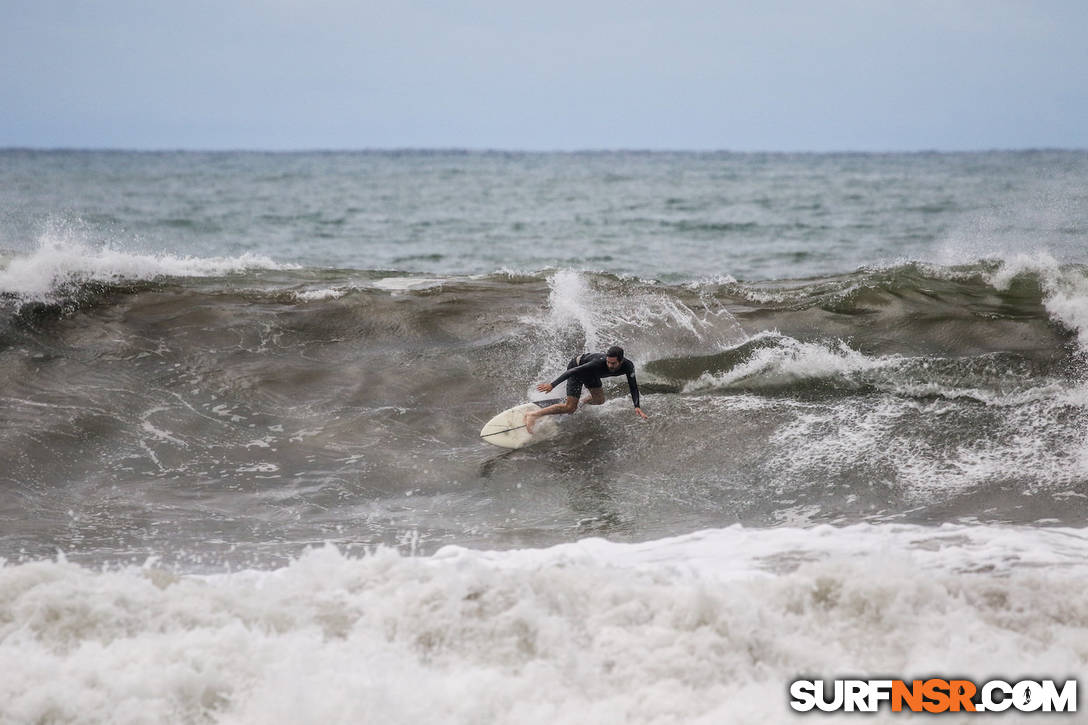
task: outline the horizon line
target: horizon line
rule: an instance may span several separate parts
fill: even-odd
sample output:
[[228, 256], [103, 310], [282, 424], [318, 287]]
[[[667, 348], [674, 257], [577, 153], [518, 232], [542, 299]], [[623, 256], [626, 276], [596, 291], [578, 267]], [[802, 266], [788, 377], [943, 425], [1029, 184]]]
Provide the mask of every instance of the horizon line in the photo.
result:
[[214, 154], [218, 153], [283, 155], [300, 154], [397, 154], [514, 154], [537, 155], [678, 154], [783, 155], [917, 155], [1070, 152], [1088, 152], [1088, 147], [1036, 146], [969, 148], [857, 149], [828, 149], [824, 150], [798, 149], [660, 148], [638, 147], [546, 149], [460, 146], [409, 146], [265, 148], [255, 147], [151, 147], [2, 145], [0, 152], [83, 153]]

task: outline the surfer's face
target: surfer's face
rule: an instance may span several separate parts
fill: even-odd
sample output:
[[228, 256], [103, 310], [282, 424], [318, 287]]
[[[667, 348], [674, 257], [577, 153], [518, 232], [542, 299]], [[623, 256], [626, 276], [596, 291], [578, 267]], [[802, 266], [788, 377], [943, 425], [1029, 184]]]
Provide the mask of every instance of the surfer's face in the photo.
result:
[[614, 371], [618, 369], [621, 364], [621, 360], [615, 357], [606, 357], [606, 365], [610, 371]]

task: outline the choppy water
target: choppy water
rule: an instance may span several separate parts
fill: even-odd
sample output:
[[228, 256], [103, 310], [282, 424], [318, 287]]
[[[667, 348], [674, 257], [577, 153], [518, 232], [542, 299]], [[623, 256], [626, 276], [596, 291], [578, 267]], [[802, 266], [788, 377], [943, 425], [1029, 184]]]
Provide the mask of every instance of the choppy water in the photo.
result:
[[[771, 700], [785, 718], [787, 682], [802, 673], [955, 674], [1078, 673], [1088, 661], [1088, 604], [1080, 587], [1088, 521], [1088, 154], [1072, 152], [888, 155], [367, 153], [359, 154], [145, 154], [5, 151], [0, 164], [0, 559], [0, 669], [24, 673], [0, 686], [9, 721], [74, 721], [101, 699], [103, 720], [340, 721], [364, 719], [482, 721], [761, 721]], [[609, 402], [565, 419], [555, 440], [509, 454], [480, 442], [476, 432], [493, 413], [525, 400], [536, 381], [554, 378], [573, 354], [621, 343], [636, 364], [648, 422], [635, 418], [623, 382], [605, 381]], [[84, 675], [103, 662], [141, 682], [145, 695]], [[442, 694], [460, 679], [494, 694], [469, 703]], [[426, 698], [403, 698], [403, 679], [425, 682]], [[984, 644], [964, 649], [951, 633]]]

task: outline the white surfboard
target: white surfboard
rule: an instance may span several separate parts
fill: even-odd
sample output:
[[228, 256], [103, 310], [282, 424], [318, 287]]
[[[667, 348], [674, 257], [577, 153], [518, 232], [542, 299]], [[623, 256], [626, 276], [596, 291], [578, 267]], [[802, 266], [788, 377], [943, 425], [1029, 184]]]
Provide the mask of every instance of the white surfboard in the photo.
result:
[[503, 411], [487, 422], [480, 431], [480, 436], [484, 441], [500, 447], [515, 449], [554, 438], [558, 431], [558, 416], [547, 416], [536, 419], [533, 433], [529, 434], [525, 427], [524, 416], [528, 411], [549, 406], [561, 402], [563, 399], [549, 399], [522, 404]]

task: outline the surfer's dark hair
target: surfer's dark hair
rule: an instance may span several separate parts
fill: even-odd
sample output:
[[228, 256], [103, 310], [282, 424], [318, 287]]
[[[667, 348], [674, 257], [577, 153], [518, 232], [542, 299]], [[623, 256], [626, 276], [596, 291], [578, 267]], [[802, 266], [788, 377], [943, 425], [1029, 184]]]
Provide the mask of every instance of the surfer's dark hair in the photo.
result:
[[623, 360], [624, 356], [624, 352], [623, 348], [614, 345], [609, 348], [606, 353], [606, 357], [611, 357]]

